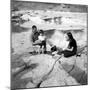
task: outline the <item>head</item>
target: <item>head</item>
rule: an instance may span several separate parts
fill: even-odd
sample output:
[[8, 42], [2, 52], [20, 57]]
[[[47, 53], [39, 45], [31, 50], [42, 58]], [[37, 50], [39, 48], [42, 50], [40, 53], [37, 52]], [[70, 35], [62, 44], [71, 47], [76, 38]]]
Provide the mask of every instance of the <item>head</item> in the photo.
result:
[[69, 41], [73, 39], [72, 33], [70, 32], [66, 33], [66, 36], [65, 37], [67, 41]]
[[40, 30], [39, 33], [40, 35], [44, 35], [44, 31], [42, 30]]
[[37, 32], [37, 28], [34, 24], [32, 27], [32, 31], [33, 33]]

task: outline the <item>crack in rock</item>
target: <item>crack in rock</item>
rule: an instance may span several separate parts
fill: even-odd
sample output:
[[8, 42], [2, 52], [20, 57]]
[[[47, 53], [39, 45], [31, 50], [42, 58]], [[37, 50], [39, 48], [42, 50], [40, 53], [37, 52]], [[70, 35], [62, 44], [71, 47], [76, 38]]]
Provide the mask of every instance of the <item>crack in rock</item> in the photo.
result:
[[[62, 86], [75, 85], [79, 85], [81, 84], [76, 81], [78, 81], [76, 77], [77, 75], [78, 75], [80, 74], [76, 74], [76, 76], [75, 75], [74, 77], [75, 73], [78, 69], [76, 69], [76, 61], [75, 62], [76, 58], [72, 57], [71, 59], [69, 58], [70, 59], [60, 58], [62, 57], [53, 58], [53, 57], [49, 55], [39, 54], [41, 55], [30, 56], [30, 58], [28, 58], [28, 62], [29, 60], [31, 61], [27, 64], [34, 65], [36, 63], [39, 65], [35, 68], [31, 70], [30, 69], [28, 70], [26, 69], [25, 73], [23, 70], [23, 75], [21, 72], [20, 76], [21, 74], [20, 79], [23, 80], [28, 80], [26, 86], [24, 87], [29, 88], [34, 88], [32, 87], [37, 88], [42, 87], [57, 86]], [[71, 67], [69, 68], [64, 64], [67, 63], [69, 65], [71, 65]], [[84, 73], [82, 77], [86, 76], [84, 75]], [[81, 81], [80, 78], [79, 80]], [[75, 68], [76, 70], [75, 72]], [[68, 69], [68, 73], [67, 71]]]

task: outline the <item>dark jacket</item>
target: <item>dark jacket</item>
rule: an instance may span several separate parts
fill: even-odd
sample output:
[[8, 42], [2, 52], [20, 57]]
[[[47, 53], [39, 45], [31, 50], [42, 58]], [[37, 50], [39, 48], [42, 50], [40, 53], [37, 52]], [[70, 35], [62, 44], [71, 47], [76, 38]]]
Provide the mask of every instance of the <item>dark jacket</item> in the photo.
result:
[[38, 40], [39, 32], [34, 32], [36, 33], [32, 33], [31, 37], [31, 41], [34, 42], [37, 40]]

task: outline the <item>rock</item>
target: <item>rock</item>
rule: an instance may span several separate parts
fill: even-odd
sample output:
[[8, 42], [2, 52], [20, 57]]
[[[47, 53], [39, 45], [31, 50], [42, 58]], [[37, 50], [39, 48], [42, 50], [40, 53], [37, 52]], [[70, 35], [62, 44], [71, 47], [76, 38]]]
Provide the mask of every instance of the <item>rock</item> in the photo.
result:
[[30, 82], [27, 83], [25, 88], [32, 88], [36, 87], [36, 85]]
[[86, 71], [87, 71], [88, 66], [87, 68], [88, 62], [87, 55], [83, 54], [81, 54], [81, 57], [77, 57], [76, 62], [76, 66], [80, 68], [81, 70]]
[[38, 64], [38, 66], [31, 71], [28, 72], [21, 76], [21, 80], [22, 79], [32, 78], [34, 84], [38, 84], [42, 79], [46, 74], [47, 76], [47, 73], [51, 70], [52, 66], [55, 61], [52, 57], [53, 56], [47, 55], [41, 54], [43, 55], [39, 55], [31, 56], [30, 59], [30, 65], [34, 64]]
[[[79, 57], [74, 56], [69, 58], [64, 58], [64, 57], [60, 59], [61, 64], [65, 71], [67, 71], [72, 77], [76, 79], [78, 83], [86, 85], [87, 83], [87, 67], [88, 69], [87, 64], [88, 66], [87, 61], [87, 55], [85, 54], [81, 54], [81, 56]], [[84, 78], [83, 79], [83, 77], [84, 77]]]
[[[72, 84], [73, 85], [79, 84], [77, 82], [77, 81], [72, 78], [69, 79], [71, 79], [69, 82], [68, 78], [68, 74], [63, 68], [59, 62], [57, 61], [55, 65], [54, 64], [56, 60], [58, 58], [52, 58], [52, 56], [48, 55], [40, 54], [42, 55], [37, 55], [29, 57], [28, 61], [29, 60], [30, 60], [29, 64], [31, 65], [34, 64], [38, 64], [38, 66], [32, 70], [26, 73], [21, 76], [21, 79], [26, 79], [30, 78], [29, 79], [31, 78], [32, 79], [28, 82], [30, 83], [27, 83], [26, 87], [38, 87], [36, 86], [41, 87], [56, 86], [65, 86], [67, 82], [68, 84], [67, 84], [68, 86], [71, 81], [72, 83], [72, 81], [76, 83]], [[40, 84], [40, 85], [37, 84], [41, 83]], [[54, 65], [54, 67], [52, 66]], [[53, 67], [53, 70], [52, 68]]]
[[81, 54], [81, 57], [77, 57], [76, 59], [76, 63], [75, 63], [74, 67], [70, 73], [70, 75], [76, 79], [80, 84], [85, 85], [87, 84], [87, 70], [88, 72], [87, 67], [88, 69], [87, 65], [88, 65], [87, 59], [87, 55], [83, 54]]
[[43, 83], [39, 86], [42, 87], [46, 87], [51, 86], [49, 87], [54, 86], [60, 86], [73, 85], [79, 85], [79, 84], [73, 77], [69, 76], [69, 74], [65, 71], [61, 65], [61, 63], [60, 65], [58, 61], [54, 67], [53, 71], [52, 71], [50, 75], [49, 73], [48, 79], [42, 82]]
[[70, 76], [66, 78], [65, 81], [66, 85], [70, 85], [68, 86], [75, 85], [81, 85], [78, 83], [77, 82], [73, 77]]
[[68, 72], [70, 72], [73, 68], [76, 62], [76, 56], [73, 56], [68, 58], [62, 57], [60, 60], [61, 64], [65, 71], [66, 70]]
[[35, 55], [31, 56], [27, 55], [23, 55], [22, 58], [25, 63], [28, 63], [28, 66], [30, 67], [26, 68], [23, 72], [19, 72], [22, 73], [17, 76], [19, 76], [19, 80], [26, 82], [25, 84], [25, 88], [34, 88], [38, 87], [36, 88], [42, 87], [61, 86], [76, 85], [84, 84], [88, 81], [84, 81], [87, 80], [86, 77], [87, 76], [85, 72], [84, 74], [83, 71], [79, 68], [77, 66], [76, 62], [76, 58], [75, 56], [68, 58], [63, 58], [65, 57], [58, 59], [59, 56], [58, 55], [54, 57], [51, 56], [46, 54], [38, 54], [40, 55]]

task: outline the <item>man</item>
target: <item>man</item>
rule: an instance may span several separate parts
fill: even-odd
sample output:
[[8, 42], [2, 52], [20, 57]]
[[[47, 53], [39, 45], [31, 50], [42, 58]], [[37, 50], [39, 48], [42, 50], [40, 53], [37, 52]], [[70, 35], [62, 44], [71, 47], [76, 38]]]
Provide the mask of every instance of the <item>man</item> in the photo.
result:
[[36, 40], [38, 40], [39, 33], [36, 26], [34, 24], [32, 27], [32, 31], [31, 38], [32, 44], [35, 43]]
[[[32, 33], [30, 35], [30, 41], [32, 44], [32, 46], [33, 46], [38, 39], [39, 33], [39, 31], [38, 31], [36, 26], [34, 24], [32, 27]], [[29, 52], [32, 54], [36, 54], [37, 53], [36, 50], [37, 52], [36, 47], [32, 47], [33, 48], [33, 52]]]

